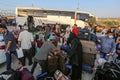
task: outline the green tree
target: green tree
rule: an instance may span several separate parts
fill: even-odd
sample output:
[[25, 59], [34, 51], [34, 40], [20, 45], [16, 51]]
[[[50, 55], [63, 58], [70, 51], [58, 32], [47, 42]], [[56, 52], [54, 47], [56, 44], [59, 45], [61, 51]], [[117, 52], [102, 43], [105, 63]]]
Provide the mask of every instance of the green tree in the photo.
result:
[[95, 24], [97, 23], [96, 18], [97, 17], [89, 17], [87, 22], [88, 22], [91, 27]]

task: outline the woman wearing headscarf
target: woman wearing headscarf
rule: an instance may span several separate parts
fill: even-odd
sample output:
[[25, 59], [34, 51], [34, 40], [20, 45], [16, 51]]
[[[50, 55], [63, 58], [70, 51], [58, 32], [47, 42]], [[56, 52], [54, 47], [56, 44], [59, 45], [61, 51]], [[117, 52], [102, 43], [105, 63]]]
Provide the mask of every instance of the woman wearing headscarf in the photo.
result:
[[71, 32], [67, 42], [68, 45], [70, 45], [71, 49], [68, 55], [70, 62], [71, 66], [72, 64], [72, 69], [71, 80], [81, 80], [82, 68], [82, 53], [83, 55], [82, 49], [82, 45], [79, 38], [73, 33]]

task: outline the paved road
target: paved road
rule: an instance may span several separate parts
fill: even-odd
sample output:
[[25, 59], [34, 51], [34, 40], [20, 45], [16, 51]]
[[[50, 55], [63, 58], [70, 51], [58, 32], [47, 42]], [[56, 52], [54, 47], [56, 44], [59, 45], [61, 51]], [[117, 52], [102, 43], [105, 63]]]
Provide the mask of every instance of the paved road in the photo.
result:
[[[13, 54], [12, 57], [12, 68], [15, 70], [19, 68], [20, 66], [21, 68], [21, 64], [19, 64], [19, 62], [15, 56]], [[36, 77], [36, 75], [40, 74], [41, 73], [41, 69], [39, 65], [38, 64], [33, 75]], [[6, 72], [6, 63], [2, 63], [4, 64], [0, 64], [0, 73], [4, 72], [5, 70]], [[26, 65], [26, 66], [29, 70], [30, 72], [32, 65], [30, 66]], [[28, 61], [29, 60], [26, 60], [26, 64]]]
[[[21, 65], [17, 63], [19, 62], [13, 54], [12, 56], [12, 68], [14, 69], [18, 69]], [[82, 80], [91, 80], [93, 76], [94, 75], [84, 72], [83, 71]], [[37, 65], [37, 66], [33, 75], [34, 75], [35, 78], [36, 76], [37, 75], [41, 73], [41, 69], [39, 65]], [[0, 73], [4, 72], [5, 70], [6, 72], [6, 63], [2, 64], [0, 66]], [[26, 67], [30, 70], [31, 70], [32, 65], [30, 66], [27, 65]], [[10, 31], [15, 28], [13, 27], [9, 27], [8, 28]], [[26, 61], [27, 63], [27, 60]]]
[[[12, 55], [12, 67], [13, 69], [17, 69], [22, 65], [18, 64], [18, 61], [14, 55]], [[93, 76], [94, 75], [88, 74], [90, 73], [83, 72], [83, 73], [82, 77], [83, 75], [82, 80], [91, 80]], [[41, 69], [39, 65], [37, 65], [37, 66], [33, 75], [34, 75], [35, 78], [36, 76], [37, 75], [41, 73]], [[6, 63], [2, 64], [0, 66], [0, 73], [4, 72], [5, 70], [6, 72]], [[30, 70], [31, 70], [32, 65], [30, 66], [27, 65], [26, 67]], [[27, 59], [26, 62], [28, 62]]]

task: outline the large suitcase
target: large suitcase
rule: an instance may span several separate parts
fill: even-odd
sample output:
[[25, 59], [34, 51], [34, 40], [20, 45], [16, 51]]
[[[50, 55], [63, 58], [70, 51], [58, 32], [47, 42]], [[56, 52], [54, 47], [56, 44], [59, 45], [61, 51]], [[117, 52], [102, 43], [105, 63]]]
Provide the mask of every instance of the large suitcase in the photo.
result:
[[96, 45], [93, 41], [90, 41], [80, 40], [82, 45], [83, 51], [83, 64], [87, 64], [91, 66], [94, 66], [94, 64], [96, 57], [97, 52]]
[[50, 56], [48, 56], [48, 73], [51, 75], [53, 75], [57, 69], [63, 72], [64, 74], [65, 71], [66, 64], [65, 66], [66, 59], [66, 56], [64, 54], [60, 53], [59, 54]]
[[50, 76], [54, 76], [53, 75], [57, 69], [58, 65], [58, 56], [54, 55], [50, 56], [48, 56], [48, 73]]
[[65, 72], [66, 63], [65, 65], [66, 62], [66, 55], [60, 53], [60, 55], [58, 57], [58, 68], [62, 73], [66, 73]]

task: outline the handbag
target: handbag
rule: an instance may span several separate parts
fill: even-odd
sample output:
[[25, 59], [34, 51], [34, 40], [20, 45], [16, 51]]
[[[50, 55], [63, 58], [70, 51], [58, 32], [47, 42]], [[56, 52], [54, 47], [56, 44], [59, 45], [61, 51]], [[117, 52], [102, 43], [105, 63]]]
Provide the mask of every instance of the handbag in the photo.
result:
[[23, 48], [18, 48], [20, 49], [16, 49], [18, 58], [20, 58], [24, 57], [24, 55], [22, 49]]

